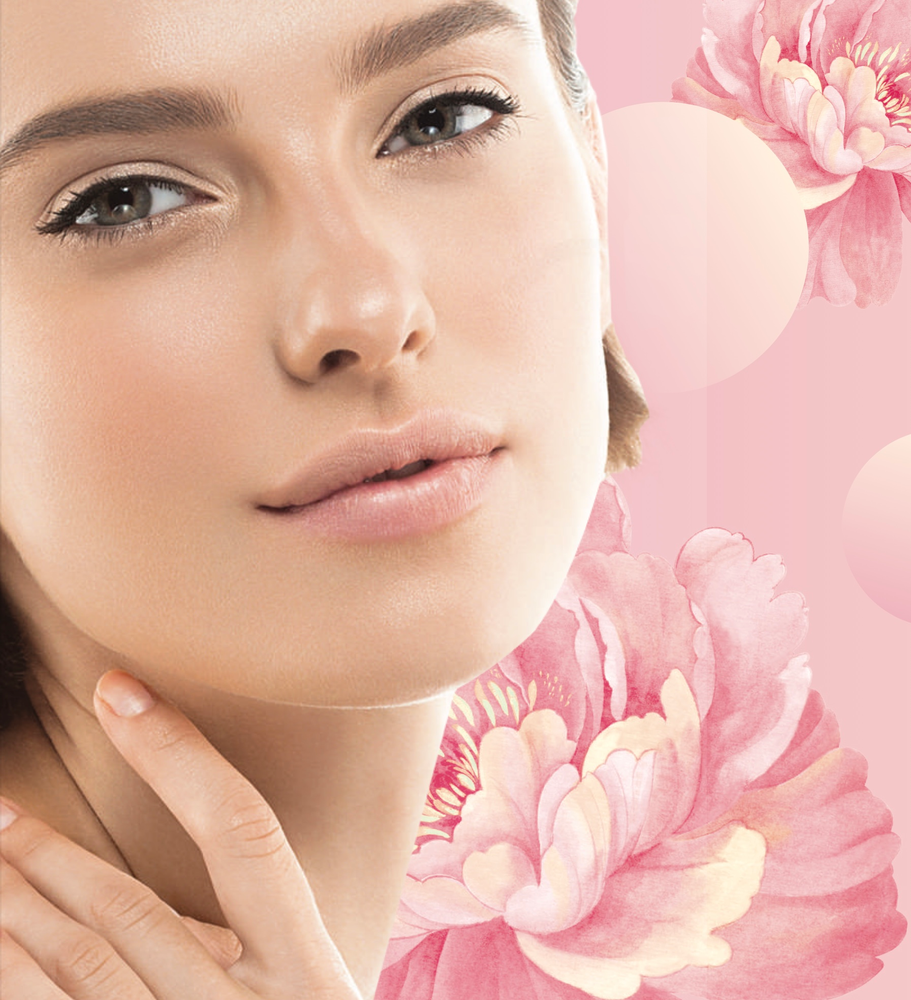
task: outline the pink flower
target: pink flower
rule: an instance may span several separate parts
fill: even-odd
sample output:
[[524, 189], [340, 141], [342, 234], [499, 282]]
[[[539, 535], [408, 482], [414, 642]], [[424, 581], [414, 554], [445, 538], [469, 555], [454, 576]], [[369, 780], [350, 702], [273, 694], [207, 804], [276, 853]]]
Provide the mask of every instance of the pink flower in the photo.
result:
[[907, 0], [706, 0], [702, 45], [673, 89], [675, 99], [709, 108], [742, 121], [774, 150], [795, 180], [807, 213], [810, 241], [810, 263], [801, 303], [820, 295], [835, 304], [884, 304], [895, 292], [901, 268], [901, 214], [911, 219], [911, 14]]
[[607, 481], [567, 582], [538, 631], [512, 655], [456, 693], [377, 996], [381, 1000], [503, 1000], [608, 998], [818, 998], [838, 996], [868, 980], [882, 965], [875, 956], [895, 946], [904, 934], [889, 865], [898, 845], [887, 809], [865, 789], [865, 763], [859, 755], [839, 748], [836, 723], [811, 688], [806, 656], [795, 653], [806, 632], [806, 613], [800, 594], [773, 594], [785, 571], [778, 556], [755, 557], [747, 540], [719, 529], [703, 530], [683, 547], [674, 569], [658, 558], [628, 554], [628, 520], [618, 493]]

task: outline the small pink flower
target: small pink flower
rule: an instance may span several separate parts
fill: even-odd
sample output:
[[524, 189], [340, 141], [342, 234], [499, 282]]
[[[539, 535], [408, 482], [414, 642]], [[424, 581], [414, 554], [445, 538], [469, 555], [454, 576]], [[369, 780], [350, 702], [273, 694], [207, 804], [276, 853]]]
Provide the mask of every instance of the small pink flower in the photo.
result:
[[706, 0], [702, 45], [673, 89], [675, 99], [709, 108], [742, 121], [774, 150], [795, 180], [807, 213], [810, 241], [810, 263], [801, 302], [820, 295], [835, 304], [885, 304], [895, 291], [901, 269], [901, 215], [911, 218], [911, 12], [907, 0]]
[[896, 945], [904, 933], [889, 866], [897, 847], [888, 810], [866, 790], [864, 759], [838, 747], [837, 725], [810, 687], [806, 656], [795, 653], [805, 634], [806, 614], [800, 594], [773, 594], [785, 571], [778, 556], [755, 557], [747, 540], [716, 528], [701, 532], [684, 545], [674, 569], [660, 559], [628, 553], [628, 520], [615, 486], [606, 482], [565, 586], [538, 631], [508, 658], [456, 692], [377, 997], [381, 1000], [583, 1000], [588, 997], [643, 1000], [832, 997], [859, 986], [880, 968], [876, 956]]

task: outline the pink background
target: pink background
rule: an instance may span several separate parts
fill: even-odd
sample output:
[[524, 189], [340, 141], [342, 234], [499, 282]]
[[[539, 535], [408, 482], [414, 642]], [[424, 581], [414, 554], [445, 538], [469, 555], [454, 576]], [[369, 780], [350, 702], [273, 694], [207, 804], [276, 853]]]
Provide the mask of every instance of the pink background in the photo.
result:
[[[782, 553], [789, 572], [784, 587], [804, 592], [811, 613], [807, 643], [816, 686], [839, 719], [843, 744], [863, 751], [870, 764], [868, 786], [889, 805], [906, 846], [895, 865], [902, 911], [908, 916], [911, 822], [908, 787], [911, 758], [908, 720], [911, 625], [878, 606], [854, 579], [845, 550], [842, 513], [855, 476], [878, 451], [911, 431], [911, 330], [911, 226], [904, 224], [905, 262], [899, 289], [888, 306], [836, 308], [818, 298], [796, 312], [767, 351], [740, 371], [706, 388], [675, 392], [649, 389], [642, 337], [637, 357], [636, 305], [614, 290], [618, 332], [631, 360], [642, 374], [652, 413], [644, 434], [644, 466], [617, 476], [632, 510], [634, 551], [650, 551], [672, 560], [690, 534], [713, 524], [744, 533], [758, 552]], [[702, 22], [701, 0], [581, 0], [578, 17], [579, 49], [605, 114], [628, 105], [670, 100], [670, 88], [699, 44]], [[884, 971], [850, 996], [867, 1000], [905, 1000], [911, 985], [911, 942], [907, 939], [884, 959]], [[611, 227], [611, 252], [615, 262], [625, 253], [622, 233]], [[617, 216], [623, 192], [615, 185], [611, 195]], [[656, 273], [653, 287], [660, 289], [663, 277]], [[654, 225], [671, 225], [671, 220], [652, 219]]]

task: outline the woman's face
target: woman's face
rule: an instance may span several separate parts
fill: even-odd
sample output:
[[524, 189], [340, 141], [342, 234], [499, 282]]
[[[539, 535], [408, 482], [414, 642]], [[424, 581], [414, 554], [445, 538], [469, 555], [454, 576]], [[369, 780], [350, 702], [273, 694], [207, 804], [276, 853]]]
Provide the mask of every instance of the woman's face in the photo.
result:
[[[6, 584], [39, 622], [49, 609], [80, 642], [162, 686], [173, 675], [243, 694], [314, 704], [378, 704], [413, 699], [455, 684], [505, 655], [538, 624], [567, 570], [603, 470], [607, 437], [599, 228], [582, 124], [565, 107], [545, 53], [535, 0], [447, 3], [442, 0], [293, 0], [289, 3], [107, 0], [10, 0], [3, 12], [3, 143], [3, 221], [2, 525], [7, 539]], [[402, 465], [414, 478], [352, 485]]]

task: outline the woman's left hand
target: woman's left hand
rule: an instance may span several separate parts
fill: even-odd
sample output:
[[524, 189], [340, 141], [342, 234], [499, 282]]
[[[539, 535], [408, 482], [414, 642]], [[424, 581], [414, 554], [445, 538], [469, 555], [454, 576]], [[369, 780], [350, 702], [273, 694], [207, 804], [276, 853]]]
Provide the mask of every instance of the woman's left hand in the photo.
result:
[[230, 931], [181, 918], [145, 885], [69, 841], [34, 817], [3, 809], [0, 970], [4, 1000], [227, 1000], [360, 1000], [359, 992], [325, 928], [305, 876], [271, 808], [251, 784], [221, 756], [177, 709], [155, 697], [129, 675], [114, 671], [100, 679], [95, 700], [99, 721], [122, 755], [162, 799], [200, 848]]

